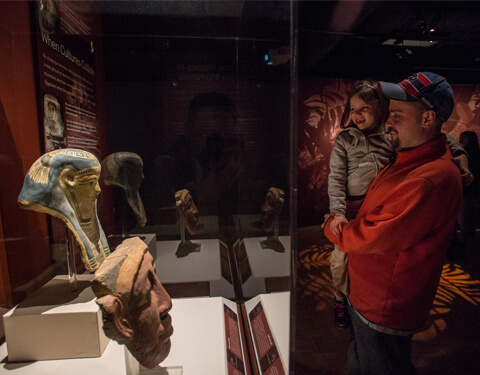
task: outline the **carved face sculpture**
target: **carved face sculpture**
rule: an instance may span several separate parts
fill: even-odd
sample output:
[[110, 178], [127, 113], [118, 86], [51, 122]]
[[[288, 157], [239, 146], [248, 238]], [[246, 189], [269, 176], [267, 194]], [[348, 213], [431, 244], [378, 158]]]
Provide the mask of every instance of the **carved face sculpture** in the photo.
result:
[[96, 272], [92, 284], [92, 288], [98, 298], [97, 302], [102, 311], [104, 323], [104, 331], [107, 336], [126, 346], [134, 356], [144, 367], [153, 368], [165, 359], [170, 350], [171, 344], [170, 337], [173, 332], [169, 312], [172, 307], [172, 301], [155, 274], [154, 260], [148, 251], [148, 247], [137, 237], [125, 240], [105, 261]]
[[180, 215], [185, 219], [186, 227], [189, 233], [193, 235], [197, 232], [199, 223], [198, 219], [199, 215], [199, 212], [195, 204], [189, 191], [185, 189], [179, 191], [175, 194], [176, 204]]
[[78, 218], [81, 223], [87, 221], [91, 220], [94, 211], [97, 198], [101, 191], [99, 184], [100, 170], [99, 168], [91, 168], [93, 169], [83, 171], [81, 174], [75, 174], [73, 171], [69, 170], [61, 174], [61, 178], [60, 180], [66, 192], [67, 196], [73, 207]]
[[137, 154], [129, 152], [120, 152], [109, 155], [102, 163], [102, 178], [105, 184], [118, 186], [122, 188], [125, 193], [126, 199], [136, 218], [139, 226], [145, 226], [147, 220], [142, 200], [139, 193], [139, 189], [144, 178], [143, 171], [143, 161]]
[[275, 221], [279, 214], [283, 206], [284, 202], [284, 194], [283, 190], [272, 187], [267, 192], [266, 199], [261, 211], [261, 219], [263, 226], [264, 231], [268, 232], [272, 231]]
[[107, 240], [97, 216], [96, 199], [101, 190], [98, 184], [100, 173], [100, 164], [95, 156], [85, 151], [73, 149], [61, 149], [45, 154], [34, 163], [25, 177], [24, 184], [18, 198], [18, 204], [23, 208], [45, 213], [52, 215], [65, 222], [68, 228], [74, 235], [75, 240], [79, 246], [82, 260], [88, 270], [94, 272], [103, 261], [110, 253]]

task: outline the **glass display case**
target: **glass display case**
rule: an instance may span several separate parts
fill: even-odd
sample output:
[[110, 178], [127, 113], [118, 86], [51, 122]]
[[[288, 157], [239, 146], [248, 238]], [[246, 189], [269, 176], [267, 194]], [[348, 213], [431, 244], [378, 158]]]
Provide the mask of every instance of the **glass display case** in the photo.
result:
[[[1, 168], [0, 233], [0, 311], [5, 314], [0, 333], [2, 341], [0, 356], [8, 359], [0, 372], [28, 373], [85, 372], [98, 373], [251, 374], [289, 371], [290, 333], [295, 198], [294, 172], [296, 99], [295, 74], [296, 5], [289, 1], [42, 1], [9, 1], [0, 3], [0, 67], [3, 77], [0, 83]], [[170, 312], [174, 329], [170, 353], [157, 369], [146, 370], [120, 345], [103, 335], [101, 314], [89, 285], [96, 268], [126, 240], [138, 236], [147, 246], [154, 261], [156, 276], [174, 302]], [[29, 365], [17, 366], [17, 361], [27, 361]]]
[[[477, 3], [469, 1], [403, 1], [136, 0], [118, 1], [36, 0], [0, 1], [0, 314], [0, 374], [20, 375], [61, 373], [80, 374], [191, 374], [346, 373], [345, 355], [350, 341], [349, 331], [336, 329], [331, 306], [335, 291], [330, 271], [332, 246], [320, 226], [329, 210], [328, 183], [329, 159], [350, 91], [361, 78], [397, 82], [417, 71], [432, 71], [446, 77], [455, 94], [455, 108], [442, 130], [459, 140], [463, 134], [480, 136], [479, 91], [478, 20]], [[465, 372], [477, 373], [479, 365], [467, 357], [480, 349], [475, 328], [480, 286], [478, 266], [478, 197], [470, 197], [474, 203], [464, 205], [473, 225], [465, 243], [461, 228], [452, 241], [427, 327], [413, 337], [413, 361], [420, 373], [457, 371], [460, 361]], [[112, 340], [110, 300], [139, 303], [148, 318], [137, 316], [129, 324], [149, 323], [140, 337], [151, 337], [160, 316], [162, 338], [158, 365], [140, 368], [141, 354], [120, 336]], [[121, 254], [141, 254], [141, 263], [132, 255], [133, 269], [110, 266]], [[93, 276], [101, 264], [99, 287], [92, 289]], [[125, 282], [119, 275], [134, 275]], [[452, 350], [466, 357], [451, 356]]]

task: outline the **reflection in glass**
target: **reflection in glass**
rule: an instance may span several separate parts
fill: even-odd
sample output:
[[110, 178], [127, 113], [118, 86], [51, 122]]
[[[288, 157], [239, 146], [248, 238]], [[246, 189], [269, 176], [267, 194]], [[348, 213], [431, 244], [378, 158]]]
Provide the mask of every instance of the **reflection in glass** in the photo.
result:
[[[141, 227], [145, 226], [147, 219], [142, 200], [139, 193], [140, 187], [144, 179], [143, 170], [143, 161], [137, 154], [130, 152], [118, 152], [110, 155], [102, 161], [102, 181], [107, 185], [112, 185], [120, 187], [124, 193], [126, 199], [136, 219], [137, 224]], [[125, 215], [120, 219], [125, 220]]]
[[268, 190], [265, 202], [262, 208], [261, 219], [263, 226], [263, 230], [266, 232], [274, 232], [273, 236], [269, 236], [266, 240], [261, 241], [261, 245], [263, 249], [269, 248], [279, 252], [285, 252], [285, 249], [283, 245], [279, 240], [279, 215], [284, 204], [285, 200], [285, 195], [283, 190], [272, 187]]
[[193, 200], [189, 191], [184, 189], [175, 193], [176, 204], [180, 218], [180, 231], [181, 239], [176, 254], [177, 257], [183, 257], [192, 252], [199, 252], [201, 245], [185, 239], [185, 227], [191, 235], [196, 234], [199, 227], [198, 218], [199, 212]]

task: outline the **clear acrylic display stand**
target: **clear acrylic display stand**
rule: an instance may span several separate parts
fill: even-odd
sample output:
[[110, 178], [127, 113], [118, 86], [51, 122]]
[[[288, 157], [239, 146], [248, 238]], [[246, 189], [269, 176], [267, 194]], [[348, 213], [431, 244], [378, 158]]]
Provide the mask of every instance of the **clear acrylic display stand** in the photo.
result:
[[67, 235], [67, 254], [68, 274], [69, 282], [71, 287], [72, 293], [78, 290], [77, 276], [75, 256], [75, 241], [73, 233], [66, 227]]
[[178, 258], [184, 257], [193, 252], [200, 252], [201, 246], [200, 244], [191, 242], [190, 240], [186, 240], [185, 237], [185, 232], [186, 228], [185, 217], [181, 215], [180, 216], [180, 230], [181, 240], [178, 246], [177, 250], [175, 254]]

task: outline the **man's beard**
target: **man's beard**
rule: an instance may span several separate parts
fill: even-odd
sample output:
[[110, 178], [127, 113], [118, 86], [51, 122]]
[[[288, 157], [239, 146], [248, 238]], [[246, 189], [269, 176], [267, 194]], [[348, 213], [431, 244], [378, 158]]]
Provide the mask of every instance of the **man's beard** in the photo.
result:
[[395, 148], [399, 147], [399, 142], [398, 133], [395, 129], [391, 127], [387, 127], [386, 129], [386, 133], [389, 134], [390, 134], [392, 141], [392, 146]]

